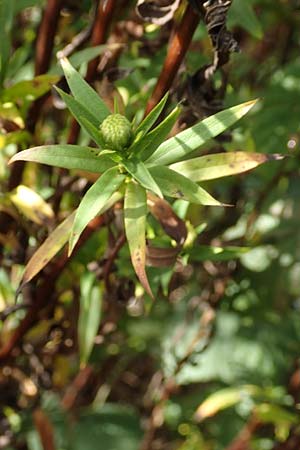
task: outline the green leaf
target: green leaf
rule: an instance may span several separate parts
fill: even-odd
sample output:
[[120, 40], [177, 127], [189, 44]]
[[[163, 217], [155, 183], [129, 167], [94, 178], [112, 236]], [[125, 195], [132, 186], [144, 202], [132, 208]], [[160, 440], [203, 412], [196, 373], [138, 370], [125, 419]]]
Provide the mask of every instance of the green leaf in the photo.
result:
[[227, 153], [222, 153], [203, 156], [180, 162], [171, 165], [170, 168], [196, 182], [207, 180], [215, 179], [244, 172], [252, 169], [268, 161], [282, 159], [283, 156], [275, 154], [271, 155], [269, 154], [265, 154], [241, 152], [229, 152]]
[[248, 247], [243, 247], [229, 246], [223, 247], [213, 246], [202, 245], [198, 246], [194, 246], [193, 248], [189, 248], [185, 249], [187, 254], [189, 255], [189, 260], [194, 261], [226, 261], [235, 259], [239, 258], [251, 249]]
[[80, 355], [80, 362], [85, 365], [88, 361], [90, 355], [94, 344], [94, 340], [97, 334], [101, 318], [102, 296], [102, 292], [98, 282], [94, 273], [86, 273], [80, 277], [80, 306], [78, 324], [78, 336]]
[[87, 129], [85, 125], [87, 123], [82, 121], [82, 118], [84, 118], [89, 122], [90, 122], [97, 130], [100, 124], [100, 121], [95, 118], [85, 107], [74, 98], [60, 89], [56, 87], [55, 88], [65, 103], [72, 114], [82, 127], [86, 129], [86, 131], [90, 134], [88, 129]]
[[16, 102], [21, 100], [30, 102], [35, 100], [42, 96], [50, 90], [54, 83], [56, 83], [59, 79], [59, 77], [55, 75], [49, 75], [40, 75], [36, 77], [31, 80], [27, 80], [21, 81], [10, 87], [4, 90], [1, 97], [3, 102]]
[[134, 182], [131, 182], [127, 184], [124, 200], [124, 214], [125, 232], [129, 247], [133, 267], [141, 283], [148, 294], [153, 298], [153, 295], [148, 280], [145, 268], [146, 258], [146, 240], [145, 236], [146, 230], [147, 202], [146, 191], [139, 185]]
[[98, 150], [90, 147], [82, 147], [74, 145], [63, 144], [61, 145], [47, 145], [36, 147], [17, 153], [10, 159], [9, 163], [22, 160], [23, 161], [30, 161], [68, 169], [78, 169], [97, 173], [101, 173], [114, 166], [114, 162], [107, 156], [98, 156]]
[[2, 84], [5, 77], [8, 66], [9, 57], [11, 48], [11, 33], [13, 24], [14, 12], [14, 1], [10, 0], [1, 0], [0, 3], [0, 89], [2, 88]]
[[103, 121], [110, 113], [109, 109], [96, 92], [81, 76], [71, 65], [67, 59], [61, 59], [61, 64], [67, 81], [71, 91], [77, 101], [82, 105], [89, 108], [89, 111], [95, 118], [99, 123]]
[[75, 215], [76, 211], [75, 211], [67, 217], [63, 222], [56, 227], [37, 250], [32, 256], [26, 265], [21, 284], [21, 288], [35, 277], [48, 263], [62, 248], [67, 242], [69, 238], [70, 229], [74, 220]]
[[249, 4], [249, 0], [235, 0], [232, 4], [229, 11], [228, 18], [228, 25], [230, 28], [234, 26], [238, 25], [242, 27], [258, 39], [262, 39], [263, 35], [263, 31], [261, 23], [259, 22], [251, 4]]
[[232, 125], [249, 111], [255, 104], [258, 100], [253, 100], [227, 109], [205, 119], [201, 122], [181, 132], [175, 136], [162, 143], [146, 162], [146, 166], [161, 165], [168, 165], [182, 159], [187, 155], [198, 148], [207, 141], [221, 133]]
[[195, 203], [205, 205], [214, 205], [221, 206], [222, 204], [211, 196], [211, 195], [202, 188], [192, 181], [180, 174], [166, 167], [161, 166], [150, 167], [149, 171], [161, 189], [164, 195], [176, 198], [183, 199]]
[[139, 125], [136, 130], [135, 133], [138, 138], [140, 138], [146, 134], [156, 122], [163, 110], [167, 101], [169, 93], [166, 93], [165, 95], [155, 107], [151, 111]]
[[106, 204], [112, 195], [119, 187], [125, 178], [125, 175], [119, 173], [118, 167], [114, 167], [107, 170], [91, 187], [84, 196], [77, 210], [71, 233], [69, 244], [69, 255], [71, 254], [82, 232], [89, 222], [97, 215], [104, 211], [106, 207]]
[[79, 118], [81, 122], [85, 129], [94, 141], [100, 148], [104, 149], [106, 146], [101, 134], [99, 128], [95, 127], [90, 121], [85, 118], [87, 117], [82, 117], [80, 116]]
[[149, 171], [143, 163], [143, 162], [133, 159], [129, 161], [122, 161], [122, 163], [130, 175], [139, 183], [145, 188], [153, 192], [161, 198], [163, 198], [163, 196], [160, 188], [155, 181]]
[[180, 112], [180, 108], [176, 107], [156, 128], [146, 135], [141, 139], [132, 145], [129, 150], [133, 155], [139, 155], [139, 158], [143, 160], [143, 161], [150, 157], [152, 153], [156, 151], [157, 147], [162, 143], [169, 133], [175, 123]]

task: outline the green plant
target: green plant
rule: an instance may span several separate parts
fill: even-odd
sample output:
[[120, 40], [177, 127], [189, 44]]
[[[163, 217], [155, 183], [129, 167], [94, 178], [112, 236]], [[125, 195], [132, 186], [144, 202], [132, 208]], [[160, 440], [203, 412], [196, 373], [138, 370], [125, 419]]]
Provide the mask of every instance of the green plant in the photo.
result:
[[[95, 216], [104, 212], [118, 200], [124, 197], [124, 219], [125, 231], [135, 272], [146, 291], [152, 296], [145, 269], [146, 261], [146, 239], [147, 191], [161, 198], [169, 197], [203, 205], [222, 206], [222, 204], [196, 183], [203, 181], [243, 172], [277, 156], [271, 155], [250, 154], [242, 152], [217, 154], [186, 159], [188, 155], [210, 139], [221, 133], [243, 116], [253, 107], [256, 101], [247, 102], [218, 113], [166, 140], [180, 112], [180, 107], [175, 107], [165, 119], [153, 128], [167, 102], [167, 94], [137, 127], [133, 126], [123, 115], [111, 113], [103, 101], [66, 59], [61, 60], [63, 70], [73, 96], [56, 88], [72, 114], [96, 144], [97, 148], [74, 145], [48, 145], [32, 148], [16, 154], [10, 162], [21, 161], [32, 161], [69, 169], [79, 169], [102, 174], [84, 196], [76, 212], [69, 237], [69, 255], [71, 254], [81, 234], [87, 225]], [[60, 246], [65, 243], [62, 238]]]

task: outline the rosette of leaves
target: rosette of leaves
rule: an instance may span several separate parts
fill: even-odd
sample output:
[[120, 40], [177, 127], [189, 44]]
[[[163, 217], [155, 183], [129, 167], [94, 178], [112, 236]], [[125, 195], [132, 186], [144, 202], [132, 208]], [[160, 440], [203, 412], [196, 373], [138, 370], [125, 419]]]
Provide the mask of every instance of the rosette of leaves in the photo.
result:
[[[194, 151], [208, 140], [221, 133], [249, 111], [256, 101], [247, 102], [220, 112], [181, 132], [174, 137], [166, 139], [179, 114], [179, 107], [175, 107], [166, 118], [153, 128], [159, 117], [167, 101], [166, 95], [138, 126], [134, 127], [126, 118], [118, 114], [112, 114], [99, 96], [65, 58], [61, 62], [72, 96], [56, 88], [72, 114], [95, 143], [98, 148], [64, 144], [39, 146], [17, 153], [10, 162], [22, 160], [41, 163], [68, 169], [77, 169], [99, 173], [99, 177], [85, 194], [76, 212], [59, 227], [65, 231], [72, 224], [69, 240], [69, 255], [71, 254], [81, 234], [89, 222], [96, 216], [102, 213], [123, 197], [124, 201], [124, 223], [126, 236], [134, 269], [145, 290], [152, 296], [145, 269], [146, 261], [146, 241], [147, 193], [161, 197], [177, 198], [203, 205], [222, 205], [197, 183], [202, 181], [242, 172], [250, 169], [268, 160], [271, 155], [251, 154], [242, 152], [217, 154], [187, 159], [188, 154]], [[26, 283], [43, 267], [39, 260], [34, 269], [27, 269]], [[57, 245], [55, 250], [51, 249], [44, 261], [49, 260], [59, 249]], [[60, 236], [60, 245], [65, 244]]]

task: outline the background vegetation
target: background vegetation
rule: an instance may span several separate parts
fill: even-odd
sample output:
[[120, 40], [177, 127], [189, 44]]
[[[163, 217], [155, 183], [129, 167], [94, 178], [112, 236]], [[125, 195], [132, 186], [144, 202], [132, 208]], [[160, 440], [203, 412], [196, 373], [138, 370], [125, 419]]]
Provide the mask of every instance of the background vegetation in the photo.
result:
[[[300, 335], [299, 135], [300, 99], [300, 0], [240, 0], [217, 2], [155, 2], [154, 6], [138, 1], [139, 16], [134, 2], [123, 0], [92, 1], [88, 0], [1, 0], [0, 5], [0, 148], [0, 238], [1, 252], [0, 285], [1, 361], [0, 384], [0, 448], [20, 450], [96, 449], [119, 450], [177, 449], [184, 450], [298, 450], [300, 446], [299, 409], [300, 381], [299, 353]], [[170, 89], [169, 101], [164, 116], [180, 101], [182, 109], [173, 134], [224, 108], [259, 97], [260, 101], [253, 111], [232, 128], [196, 151], [197, 155], [236, 151], [287, 155], [283, 160], [271, 162], [247, 173], [205, 182], [204, 187], [222, 202], [235, 206], [226, 208], [191, 205], [181, 200], [173, 200], [174, 218], [179, 235], [188, 234], [179, 254], [161, 214], [149, 216], [146, 235], [154, 246], [161, 249], [158, 256], [149, 251], [147, 273], [156, 301], [147, 296], [135, 275], [124, 235], [120, 202], [90, 223], [70, 259], [63, 248], [54, 259], [56, 240], [44, 251], [45, 267], [37, 276], [18, 290], [29, 259], [52, 232], [75, 208], [95, 177], [86, 173], [21, 162], [8, 166], [7, 161], [18, 151], [38, 145], [61, 143], [88, 145], [90, 140], [73, 119], [52, 85], [69, 90], [56, 56], [66, 56], [113, 110], [115, 97], [120, 111], [138, 122]]]

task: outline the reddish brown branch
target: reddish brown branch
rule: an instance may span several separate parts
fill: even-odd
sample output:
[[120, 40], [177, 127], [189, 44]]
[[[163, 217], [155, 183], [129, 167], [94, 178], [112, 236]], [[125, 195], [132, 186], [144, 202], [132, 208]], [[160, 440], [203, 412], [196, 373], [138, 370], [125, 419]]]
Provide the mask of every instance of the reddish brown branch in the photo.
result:
[[54, 432], [53, 427], [49, 419], [43, 411], [38, 407], [33, 413], [33, 419], [35, 427], [39, 435], [43, 450], [54, 450], [56, 449], [54, 441]]
[[[62, 5], [62, 0], [48, 0], [43, 15], [37, 35], [36, 44], [35, 71], [35, 76], [46, 73], [50, 66], [55, 37]], [[47, 95], [37, 100], [32, 104], [27, 116], [26, 123], [26, 128], [29, 133], [34, 133], [36, 123], [43, 105], [47, 96]], [[8, 190], [12, 190], [19, 185], [22, 179], [23, 171], [25, 166], [25, 162], [18, 162], [12, 166], [8, 183]]]
[[252, 437], [255, 432], [261, 425], [261, 423], [254, 417], [252, 417], [246, 425], [242, 429], [238, 435], [226, 449], [227, 450], [250, 450], [251, 446], [250, 442]]
[[126, 242], [126, 238], [125, 233], [122, 233], [117, 240], [113, 249], [106, 263], [103, 271], [103, 275], [107, 292], [109, 292], [111, 287], [110, 284], [109, 277], [113, 263], [117, 256], [120, 250]]
[[[91, 44], [94, 46], [100, 45], [104, 43], [106, 39], [107, 33], [110, 26], [113, 14], [116, 4], [116, 0], [107, 0], [105, 1], [99, 1], [99, 4], [92, 32], [91, 39]], [[68, 138], [68, 144], [76, 144], [80, 131], [80, 127], [77, 121], [74, 118], [72, 121]], [[89, 62], [86, 76], [86, 80], [89, 82], [93, 81], [96, 75], [100, 57], [98, 57]]]
[[170, 88], [191, 42], [192, 38], [201, 17], [193, 10], [192, 6], [188, 5], [181, 22], [175, 31], [169, 43], [168, 50], [162, 70], [152, 95], [148, 102], [146, 109], [146, 115], [150, 112]]
[[36, 321], [40, 312], [51, 300], [52, 295], [55, 291], [55, 284], [60, 275], [69, 262], [91, 235], [97, 229], [104, 223], [104, 216], [99, 216], [92, 220], [87, 227], [78, 242], [70, 258], [68, 258], [67, 250], [53, 263], [49, 265], [49, 270], [40, 285], [38, 285], [33, 299], [32, 304], [24, 318], [9, 340], [3, 346], [0, 350], [0, 361], [7, 359], [10, 355], [12, 351], [20, 342], [23, 337]]
[[62, 0], [47, 0], [46, 7], [41, 21], [36, 43], [35, 73], [36, 76], [41, 74], [46, 73], [50, 66], [51, 59], [55, 36], [60, 13], [62, 5]]

